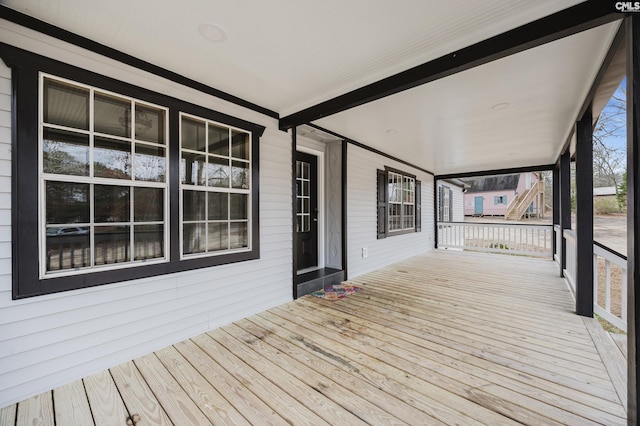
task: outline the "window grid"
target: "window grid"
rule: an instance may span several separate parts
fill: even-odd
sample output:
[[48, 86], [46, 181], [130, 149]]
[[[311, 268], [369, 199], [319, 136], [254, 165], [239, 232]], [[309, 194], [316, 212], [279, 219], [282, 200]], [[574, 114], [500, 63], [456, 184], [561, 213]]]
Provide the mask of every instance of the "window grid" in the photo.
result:
[[[118, 268], [145, 261], [166, 261], [167, 245], [167, 212], [168, 161], [166, 143], [168, 109], [75, 82], [41, 73], [39, 78], [40, 92], [39, 120], [40, 224], [41, 278], [73, 274], [90, 270]], [[88, 221], [69, 220], [49, 221], [53, 210], [48, 204], [53, 196], [49, 197], [48, 188], [85, 188], [84, 197], [78, 192], [68, 202], [83, 202], [88, 205]], [[96, 140], [109, 140], [129, 147], [128, 151], [122, 151], [122, 155], [128, 155], [130, 172], [120, 175], [97, 172]], [[130, 134], [122, 136], [113, 133], [96, 131], [96, 116], [103, 120], [102, 114], [96, 114], [96, 98], [113, 99], [135, 113], [121, 118], [118, 124]], [[65, 103], [47, 90], [55, 91], [56, 87], [81, 93], [87, 98], [85, 111], [86, 119], [84, 125], [58, 124], [55, 117], [45, 117], [45, 110], [50, 115], [57, 112], [64, 121]], [[129, 193], [120, 200], [128, 205], [126, 220], [109, 217], [102, 221], [96, 221], [96, 186], [100, 195], [103, 188], [118, 189]], [[155, 220], [136, 220], [134, 195], [137, 189], [148, 189], [162, 192], [160, 205], [161, 217]], [[140, 126], [147, 126], [142, 115], [135, 112], [145, 110], [157, 113], [158, 142], [144, 141], [138, 133]], [[138, 147], [142, 147], [141, 152], [154, 150], [158, 153], [151, 165], [156, 171], [157, 178], [146, 179], [136, 172], [136, 167], [143, 169], [142, 154], [138, 155]], [[73, 145], [73, 138], [85, 140], [84, 151], [85, 162], [84, 170], [79, 167], [64, 169], [72, 163], [82, 156], [81, 148]], [[141, 230], [155, 227], [150, 243], [144, 241]], [[100, 164], [106, 171], [116, 162]], [[52, 100], [52, 105], [44, 104]], [[62, 106], [62, 110], [55, 109]]]
[[311, 228], [310, 195], [310, 187], [311, 183], [310, 170], [310, 164], [302, 161], [296, 161], [296, 165], [297, 175], [296, 179], [297, 195], [297, 232], [309, 232]]
[[[186, 258], [208, 256], [233, 252], [251, 250], [251, 230], [250, 221], [251, 201], [250, 173], [251, 159], [251, 133], [198, 117], [180, 113], [181, 177], [181, 257]], [[212, 149], [215, 140], [212, 136], [216, 132], [220, 135], [226, 134], [226, 143], [218, 139], [217, 148]], [[234, 204], [245, 212], [238, 217], [238, 211], [233, 209]], [[188, 144], [193, 145], [195, 136], [195, 147], [184, 148]], [[245, 140], [239, 144], [234, 144], [234, 140], [240, 140]], [[194, 128], [201, 131], [192, 132]]]
[[388, 208], [388, 228], [389, 232], [408, 230], [415, 228], [415, 179], [392, 171], [388, 171], [387, 179], [388, 183]]

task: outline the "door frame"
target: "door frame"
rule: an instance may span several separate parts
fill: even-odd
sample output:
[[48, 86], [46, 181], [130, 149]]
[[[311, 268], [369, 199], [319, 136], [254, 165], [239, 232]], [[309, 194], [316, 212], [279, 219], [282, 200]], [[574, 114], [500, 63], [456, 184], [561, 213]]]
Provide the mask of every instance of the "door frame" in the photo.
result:
[[[297, 144], [296, 150], [317, 157], [317, 190], [318, 220], [317, 231], [318, 249], [318, 256], [317, 269], [325, 268], [325, 193], [324, 195], [325, 181], [324, 151], [320, 151]], [[297, 265], [293, 267], [298, 273]], [[293, 210], [295, 215], [295, 204]]]

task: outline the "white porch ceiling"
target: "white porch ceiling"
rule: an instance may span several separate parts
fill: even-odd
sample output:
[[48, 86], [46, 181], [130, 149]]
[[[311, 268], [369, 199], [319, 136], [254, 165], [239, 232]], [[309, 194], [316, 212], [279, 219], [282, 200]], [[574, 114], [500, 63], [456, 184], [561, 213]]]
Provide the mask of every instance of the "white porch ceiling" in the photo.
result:
[[[260, 1], [238, 0], [194, 0], [186, 3], [166, 0], [0, 0], [3, 5], [277, 112], [282, 117], [564, 9], [581, 2], [577, 0], [449, 0], [405, 0], [401, 2], [382, 0], [282, 0]], [[588, 90], [618, 26], [614, 23], [559, 40], [317, 121], [319, 125], [439, 174], [553, 163], [569, 133], [570, 124]], [[198, 30], [204, 25], [217, 25], [226, 33], [224, 42], [207, 41]], [[509, 108], [492, 111], [491, 106], [508, 102]]]

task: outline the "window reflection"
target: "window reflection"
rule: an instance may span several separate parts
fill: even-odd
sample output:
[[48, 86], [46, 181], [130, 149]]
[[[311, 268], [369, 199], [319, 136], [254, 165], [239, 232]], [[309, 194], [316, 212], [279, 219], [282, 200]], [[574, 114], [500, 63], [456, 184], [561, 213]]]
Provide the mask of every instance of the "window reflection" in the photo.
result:
[[104, 265], [131, 261], [130, 226], [96, 226], [94, 233], [95, 242], [94, 253], [94, 261], [96, 265]]
[[43, 118], [46, 123], [86, 130], [89, 130], [89, 90], [84, 88], [79, 87], [45, 78], [44, 84]]
[[209, 157], [208, 168], [207, 167], [208, 177], [208, 186], [215, 187], [229, 188], [229, 172], [230, 171], [228, 159], [224, 158], [213, 157]]
[[164, 221], [164, 189], [160, 188], [150, 188], [136, 187], [134, 190], [134, 222], [147, 222]]
[[96, 93], [94, 99], [94, 131], [111, 135], [124, 137], [128, 138], [131, 137], [131, 101], [126, 100], [109, 95]]
[[95, 137], [94, 146], [94, 176], [99, 177], [118, 179], [131, 179], [131, 143], [126, 141], [119, 140], [100, 137]]
[[220, 127], [209, 123], [208, 127], [209, 131], [208, 136], [209, 140], [208, 141], [208, 153], [223, 156], [229, 156], [229, 129]]
[[138, 140], [164, 145], [165, 143], [165, 126], [166, 114], [164, 110], [140, 105], [136, 105], [135, 124], [135, 138]]
[[205, 220], [205, 197], [206, 193], [202, 191], [183, 191], [183, 220], [188, 221]]
[[46, 224], [55, 224], [90, 223], [90, 216], [89, 193], [90, 188], [89, 184], [82, 184], [63, 182], [50, 181], [46, 183]]
[[144, 260], [164, 257], [164, 228], [162, 224], [155, 225], [138, 225], [134, 226], [134, 260]]
[[99, 185], [94, 185], [94, 221], [97, 223], [120, 222], [130, 222], [130, 188], [123, 186]]
[[165, 149], [159, 147], [137, 144], [134, 160], [135, 178], [140, 181], [163, 182], [165, 181], [166, 170]]
[[198, 185], [205, 185], [206, 181], [205, 168], [205, 156], [200, 154], [195, 154], [188, 152], [183, 152], [181, 162], [181, 181], [183, 184]]
[[89, 176], [89, 159], [90, 155], [88, 135], [57, 129], [43, 128], [43, 171], [47, 173], [64, 174], [78, 176]]

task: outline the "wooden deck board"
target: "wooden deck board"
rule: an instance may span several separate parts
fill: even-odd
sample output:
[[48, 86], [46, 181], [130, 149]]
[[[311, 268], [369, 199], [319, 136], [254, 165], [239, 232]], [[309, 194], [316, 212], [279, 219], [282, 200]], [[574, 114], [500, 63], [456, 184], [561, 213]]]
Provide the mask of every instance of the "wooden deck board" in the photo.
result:
[[624, 359], [596, 322], [574, 315], [572, 299], [553, 262], [516, 257], [466, 253], [438, 250], [350, 280], [364, 290], [335, 303], [307, 296], [164, 349], [0, 410], [0, 425], [29, 424], [123, 424], [135, 417], [138, 426], [154, 424], [276, 424], [462, 424], [466, 425], [557, 424], [626, 424]]
[[93, 424], [93, 418], [87, 397], [83, 382], [79, 380], [60, 387], [53, 391], [53, 400], [55, 408], [55, 421], [57, 426], [68, 425], [80, 425]]

